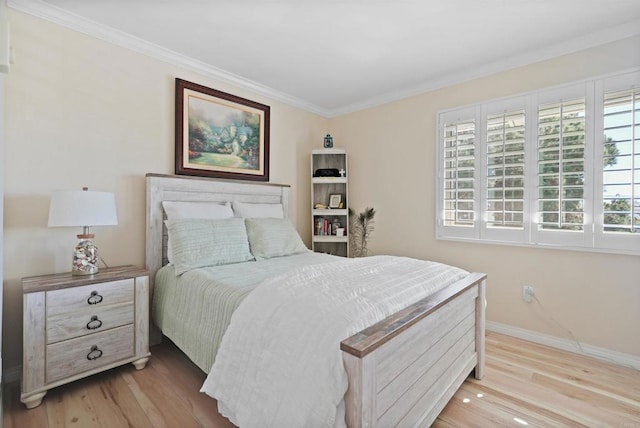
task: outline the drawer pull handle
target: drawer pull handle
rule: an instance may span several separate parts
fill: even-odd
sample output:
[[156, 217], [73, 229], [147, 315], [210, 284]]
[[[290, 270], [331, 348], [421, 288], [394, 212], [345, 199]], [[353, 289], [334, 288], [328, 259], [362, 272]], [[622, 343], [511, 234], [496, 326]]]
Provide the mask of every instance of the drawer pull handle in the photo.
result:
[[99, 303], [102, 302], [103, 298], [97, 291], [92, 291], [89, 298], [87, 299], [87, 303], [91, 305], [94, 305]]
[[101, 320], [98, 319], [98, 316], [94, 316], [96, 315], [92, 316], [90, 321], [86, 324], [86, 328], [90, 330], [94, 330], [100, 328], [102, 325], [103, 324]]
[[103, 351], [99, 349], [98, 348], [95, 344], [91, 348], [90, 352], [86, 356], [88, 360], [95, 360], [101, 357], [103, 353]]

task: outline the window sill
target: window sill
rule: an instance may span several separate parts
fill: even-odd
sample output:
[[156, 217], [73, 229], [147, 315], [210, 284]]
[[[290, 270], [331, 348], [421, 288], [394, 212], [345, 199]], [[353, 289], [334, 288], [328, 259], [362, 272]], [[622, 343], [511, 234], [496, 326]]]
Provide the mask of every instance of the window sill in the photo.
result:
[[493, 240], [487, 239], [479, 239], [443, 236], [436, 236], [436, 240], [441, 241], [447, 241], [465, 243], [482, 244], [495, 245], [512, 246], [530, 248], [571, 251], [608, 254], [616, 254], [632, 256], [640, 256], [640, 249], [636, 250], [613, 249], [570, 246], [546, 244], [540, 244]]

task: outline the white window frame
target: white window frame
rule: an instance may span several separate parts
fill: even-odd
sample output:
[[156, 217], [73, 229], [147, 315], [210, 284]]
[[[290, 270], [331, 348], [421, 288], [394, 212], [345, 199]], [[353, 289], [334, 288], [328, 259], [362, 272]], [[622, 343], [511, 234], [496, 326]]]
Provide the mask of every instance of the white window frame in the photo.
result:
[[[486, 187], [483, 186], [478, 192], [481, 196], [481, 213], [480, 236], [482, 240], [502, 242], [525, 242], [530, 232], [529, 203], [529, 188], [525, 184], [524, 195], [523, 229], [506, 229], [487, 227], [487, 214], [485, 210], [487, 203]], [[516, 97], [514, 98], [490, 102], [482, 105], [482, 112], [480, 120], [481, 126], [480, 148], [479, 152], [481, 157], [481, 184], [486, 183], [488, 178], [487, 173], [487, 153], [486, 149], [487, 131], [487, 120], [489, 116], [497, 113], [508, 112], [519, 110], [525, 110], [525, 121], [527, 120], [527, 112], [526, 97]], [[525, 146], [525, 181], [526, 180], [527, 170], [526, 166], [527, 162], [527, 151]], [[525, 134], [530, 127], [525, 122]], [[526, 146], [528, 140], [527, 135], [525, 135], [525, 144]]]
[[[591, 208], [593, 204], [593, 182], [592, 178], [593, 162], [593, 128], [589, 106], [593, 104], [593, 83], [586, 83], [569, 86], [532, 95], [532, 101], [535, 105], [535, 112], [528, 117], [534, 117], [536, 125], [532, 131], [533, 139], [528, 141], [528, 148], [535, 160], [533, 164], [536, 168], [528, 168], [531, 172], [529, 183], [536, 183], [529, 195], [533, 197], [530, 203], [530, 217], [532, 221], [530, 242], [535, 245], [549, 245], [588, 248], [592, 246], [593, 234]], [[537, 182], [537, 140], [538, 107], [545, 104], [575, 100], [585, 98], [585, 141], [584, 168], [585, 172], [584, 195], [584, 227], [583, 231], [545, 230], [537, 228], [538, 219]]]
[[[473, 226], [450, 226], [445, 224], [444, 217], [444, 194], [445, 190], [444, 181], [444, 158], [443, 149], [441, 146], [438, 158], [438, 189], [437, 208], [438, 212], [437, 219], [438, 224], [437, 226], [438, 234], [455, 238], [480, 239], [478, 226], [480, 217], [479, 203], [480, 203], [478, 190], [479, 188], [479, 177], [474, 176], [474, 221]], [[448, 123], [465, 121], [469, 119], [473, 119], [475, 123], [475, 132], [476, 146], [479, 137], [478, 132], [478, 121], [480, 110], [480, 106], [475, 107], [459, 109], [441, 115], [441, 120], [438, 124], [437, 130], [438, 134], [438, 141], [442, 143], [442, 138], [444, 134], [444, 126]], [[474, 155], [476, 166], [478, 161], [477, 147]]]
[[[594, 247], [611, 250], [624, 250], [637, 253], [640, 252], [640, 234], [626, 234], [608, 233], [604, 232], [604, 208], [601, 200], [595, 198], [594, 211]], [[600, 80], [595, 83], [595, 111], [602, 113], [604, 110], [604, 96], [608, 93], [637, 88], [640, 88], [640, 71], [614, 76]], [[594, 136], [604, 136], [604, 116], [601, 114], [596, 116]], [[594, 159], [600, 159], [604, 150], [602, 138], [596, 138], [594, 149]], [[594, 189], [601, 189], [604, 187], [602, 169], [600, 168], [600, 173], [595, 173]]]
[[[640, 68], [511, 97], [441, 111], [437, 113], [436, 199], [436, 238], [440, 239], [568, 249], [640, 255], [640, 234], [605, 233], [603, 229], [604, 213], [602, 194], [603, 174], [600, 166], [603, 150], [604, 118], [604, 94], [640, 87]], [[537, 163], [538, 127], [538, 107], [544, 104], [585, 99], [584, 210], [584, 231], [550, 230], [537, 229], [538, 208], [538, 167]], [[525, 177], [523, 229], [496, 228], [487, 226], [487, 159], [486, 154], [487, 120], [489, 114], [525, 110]], [[475, 165], [477, 172], [474, 176], [474, 210], [475, 220], [472, 227], [448, 226], [444, 224], [444, 173], [443, 142], [444, 124], [459, 119], [473, 119], [475, 123]]]

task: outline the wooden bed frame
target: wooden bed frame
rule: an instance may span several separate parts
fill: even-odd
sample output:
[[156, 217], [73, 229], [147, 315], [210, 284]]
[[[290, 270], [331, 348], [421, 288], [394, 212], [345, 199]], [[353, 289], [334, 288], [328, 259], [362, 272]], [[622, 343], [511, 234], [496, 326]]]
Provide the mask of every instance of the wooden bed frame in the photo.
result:
[[[347, 427], [429, 426], [435, 419], [471, 372], [478, 379], [483, 378], [485, 346], [485, 300], [486, 274], [472, 273], [466, 277], [429, 297], [421, 300], [356, 334], [342, 341], [340, 346], [349, 382], [345, 403]], [[166, 263], [166, 233], [162, 201], [207, 201], [224, 202], [236, 200], [244, 202], [283, 203], [285, 214], [288, 210], [288, 196], [289, 186], [264, 183], [244, 182], [152, 174], [147, 174], [147, 196], [146, 267], [150, 274], [151, 294], [157, 270]], [[159, 341], [161, 333], [155, 328], [154, 340]]]

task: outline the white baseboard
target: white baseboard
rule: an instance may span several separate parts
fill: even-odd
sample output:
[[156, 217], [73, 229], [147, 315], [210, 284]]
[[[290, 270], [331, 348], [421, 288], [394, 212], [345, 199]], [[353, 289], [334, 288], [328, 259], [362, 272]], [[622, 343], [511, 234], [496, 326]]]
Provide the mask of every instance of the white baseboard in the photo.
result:
[[22, 371], [21, 366], [16, 366], [8, 368], [4, 371], [2, 378], [4, 384], [7, 384], [20, 381], [21, 373]]
[[532, 342], [598, 359], [638, 370], [640, 370], [640, 357], [628, 354], [618, 352], [595, 346], [581, 343], [579, 344], [574, 341], [558, 337], [536, 332], [491, 321], [486, 321], [486, 330], [511, 336]]

